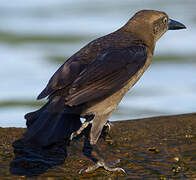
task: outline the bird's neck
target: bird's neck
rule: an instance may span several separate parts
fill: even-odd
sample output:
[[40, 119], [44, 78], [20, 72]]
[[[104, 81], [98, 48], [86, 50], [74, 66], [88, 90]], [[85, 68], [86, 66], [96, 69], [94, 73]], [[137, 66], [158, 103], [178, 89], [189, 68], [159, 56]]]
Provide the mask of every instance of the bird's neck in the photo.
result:
[[121, 32], [122, 31], [129, 33], [129, 34], [134, 36], [138, 38], [139, 39], [144, 42], [144, 44], [148, 47], [151, 52], [152, 55], [154, 52], [156, 41], [154, 38], [153, 34], [152, 36], [152, 31], [147, 28], [145, 28], [145, 24], [142, 28], [137, 28], [139, 27], [133, 24], [126, 24], [121, 28]]

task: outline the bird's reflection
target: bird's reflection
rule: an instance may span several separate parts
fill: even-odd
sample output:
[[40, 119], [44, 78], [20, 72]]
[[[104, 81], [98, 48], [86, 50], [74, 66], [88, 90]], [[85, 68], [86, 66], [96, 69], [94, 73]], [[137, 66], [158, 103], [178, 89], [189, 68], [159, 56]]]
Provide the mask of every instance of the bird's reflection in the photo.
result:
[[[55, 166], [60, 165], [64, 163], [66, 163], [65, 160], [67, 156], [67, 147], [71, 144], [69, 139], [65, 139], [64, 142], [59, 142], [43, 148], [25, 142], [24, 139], [20, 139], [13, 142], [12, 147], [13, 145], [15, 157], [14, 158], [10, 164], [10, 173], [14, 175], [24, 176], [29, 177], [33, 177], [38, 176], [42, 174], [49, 169]], [[91, 154], [92, 150], [92, 148], [90, 145], [89, 139], [89, 135], [92, 124], [89, 124], [87, 128], [83, 130], [81, 134], [74, 138], [73, 141], [75, 142], [79, 141], [83, 136], [84, 138], [83, 153], [84, 155], [89, 154]], [[100, 137], [101, 138], [105, 139], [108, 134], [108, 130], [105, 126]]]
[[[68, 146], [72, 145], [69, 139], [65, 139], [64, 142], [60, 142], [52, 144], [49, 146], [42, 148], [25, 142], [24, 139], [20, 139], [12, 143], [14, 150], [15, 157], [10, 164], [10, 173], [14, 175], [24, 176], [29, 177], [33, 177], [38, 176], [42, 174], [49, 169], [55, 166], [60, 165], [66, 163], [65, 161], [67, 156], [67, 146]], [[95, 158], [91, 155], [93, 149], [92, 148], [90, 144], [89, 137], [90, 130], [93, 124], [89, 124], [88, 127], [83, 130], [80, 135], [71, 140], [75, 142], [79, 141], [83, 136], [84, 143], [82, 151], [85, 156], [91, 156], [92, 160]], [[105, 139], [108, 134], [108, 127], [104, 127], [101, 134], [100, 138]]]
[[[30, 177], [39, 175], [43, 173], [50, 168], [58, 165], [63, 164], [67, 156], [67, 147], [70, 143], [70, 136], [73, 132], [78, 130], [81, 126], [81, 122], [77, 120], [76, 126], [72, 126], [74, 120], [70, 114], [67, 118], [63, 118], [64, 116], [56, 122], [56, 127], [52, 121], [53, 125], [51, 127], [49, 122], [45, 129], [45, 137], [40, 132], [40, 136], [36, 136], [36, 139], [42, 139], [42, 141], [47, 141], [51, 135], [53, 139], [50, 144], [46, 146], [43, 146], [27, 140], [26, 141], [25, 136], [17, 141], [13, 142], [12, 147], [13, 145], [15, 157], [10, 164], [10, 173], [12, 174]], [[30, 125], [27, 129], [27, 133], [30, 129], [32, 133], [34, 129], [35, 130], [34, 126]], [[82, 132], [81, 136], [76, 137], [75, 140], [79, 139], [83, 136]], [[31, 124], [38, 126], [34, 123], [40, 123], [36, 121]], [[71, 118], [72, 119], [72, 123], [69, 123]], [[68, 129], [64, 128], [68, 126], [70, 127]]]
[[10, 172], [11, 174], [20, 175], [28, 177], [37, 176], [43, 173], [50, 168], [58, 165], [63, 164], [67, 156], [67, 151], [66, 149], [67, 143], [62, 143], [54, 144], [44, 148], [38, 147], [28, 144], [23, 141], [23, 139], [21, 139], [14, 142], [13, 145], [15, 157], [11, 163], [10, 164]]

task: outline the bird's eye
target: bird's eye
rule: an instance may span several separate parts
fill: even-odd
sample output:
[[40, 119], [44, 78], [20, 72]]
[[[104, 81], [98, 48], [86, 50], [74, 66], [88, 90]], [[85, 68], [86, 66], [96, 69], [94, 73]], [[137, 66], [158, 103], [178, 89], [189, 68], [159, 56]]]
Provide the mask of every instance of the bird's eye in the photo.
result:
[[166, 18], [168, 17], [164, 17], [162, 20], [164, 24], [167, 24], [168, 19]]

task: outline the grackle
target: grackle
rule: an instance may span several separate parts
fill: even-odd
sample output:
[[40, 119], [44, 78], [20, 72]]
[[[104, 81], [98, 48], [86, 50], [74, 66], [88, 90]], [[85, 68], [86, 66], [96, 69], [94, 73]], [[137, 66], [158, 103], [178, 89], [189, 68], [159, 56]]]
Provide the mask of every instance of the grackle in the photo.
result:
[[[37, 146], [46, 147], [51, 144], [69, 139], [71, 140], [81, 133], [89, 124], [92, 121], [89, 138], [85, 145], [91, 148], [89, 152], [84, 150], [84, 154], [94, 161], [95, 165], [81, 170], [81, 172], [89, 172], [103, 166], [106, 170], [113, 171], [123, 171], [123, 168], [115, 168], [109, 167], [105, 161], [101, 152], [96, 145], [96, 143], [101, 133], [103, 128], [107, 125], [107, 121], [125, 94], [139, 79], [150, 65], [151, 59], [154, 52], [156, 41], [168, 30], [177, 30], [187, 28], [179, 22], [170, 19], [166, 13], [160, 11], [150, 10], [141, 10], [134, 15], [125, 25], [116, 31], [94, 40], [85, 46], [69, 58], [54, 74], [49, 81], [45, 89], [39, 95], [37, 99], [48, 97], [48, 102], [38, 110], [25, 115], [27, 127], [27, 130], [24, 135], [24, 140]], [[86, 121], [82, 124], [79, 118], [85, 118]], [[92, 156], [92, 151], [95, 151], [96, 158]]]

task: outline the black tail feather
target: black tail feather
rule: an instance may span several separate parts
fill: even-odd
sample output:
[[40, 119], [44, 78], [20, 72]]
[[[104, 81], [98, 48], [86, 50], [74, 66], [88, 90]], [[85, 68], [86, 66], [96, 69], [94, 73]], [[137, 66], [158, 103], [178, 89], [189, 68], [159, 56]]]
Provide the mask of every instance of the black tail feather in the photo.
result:
[[65, 113], [64, 106], [64, 101], [61, 101], [61, 99], [57, 99], [47, 104], [37, 111], [28, 114], [24, 116], [27, 120], [27, 126], [28, 128], [24, 135], [24, 141], [27, 143], [34, 144], [37, 146], [43, 147], [48, 146], [54, 143], [65, 142], [65, 139], [69, 138], [72, 132], [77, 131], [80, 127], [81, 126], [80, 115], [74, 114], [69, 114]]
[[62, 164], [67, 156], [66, 146], [69, 138], [72, 132], [77, 131], [81, 125], [80, 116], [76, 114], [70, 114], [72, 111], [71, 106], [68, 112], [67, 107], [64, 106], [64, 100], [59, 97], [55, 97], [40, 109], [34, 112], [28, 113], [25, 117], [27, 120], [28, 128], [24, 135], [24, 138], [18, 140], [13, 143], [15, 157], [10, 164], [10, 173], [16, 175], [22, 175], [28, 177], [32, 177], [37, 176], [45, 172], [49, 168], [58, 165]]
[[39, 109], [38, 110], [33, 112], [27, 113], [24, 117], [26, 120], [27, 129], [28, 128], [38, 119], [41, 113], [45, 110], [49, 103], [50, 102], [47, 103]]

